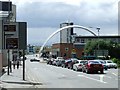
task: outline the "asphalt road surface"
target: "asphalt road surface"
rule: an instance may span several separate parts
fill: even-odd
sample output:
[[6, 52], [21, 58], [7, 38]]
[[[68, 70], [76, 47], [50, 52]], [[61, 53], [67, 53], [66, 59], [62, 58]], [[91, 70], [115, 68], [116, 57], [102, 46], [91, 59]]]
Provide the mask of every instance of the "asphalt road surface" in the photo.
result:
[[32, 56], [28, 56], [30, 57], [26, 60], [26, 78], [29, 79], [31, 82], [40, 83], [35, 85], [36, 88], [118, 88], [118, 79], [119, 81], [118, 74], [118, 69], [110, 69], [106, 71], [104, 71], [104, 74], [88, 74], [80, 72], [78, 72], [65, 68], [49, 65], [45, 64], [47, 63], [34, 62], [30, 62], [30, 58], [34, 58]]

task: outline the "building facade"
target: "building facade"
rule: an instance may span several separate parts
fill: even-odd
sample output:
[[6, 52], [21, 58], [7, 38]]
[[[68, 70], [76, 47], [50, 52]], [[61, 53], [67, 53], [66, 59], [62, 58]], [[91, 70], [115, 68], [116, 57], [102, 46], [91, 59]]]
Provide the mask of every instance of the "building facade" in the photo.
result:
[[83, 48], [79, 47], [78, 47], [72, 43], [55, 43], [57, 44], [53, 44], [52, 47], [52, 55], [54, 55], [56, 57], [63, 57], [64, 59], [73, 58], [78, 58], [82, 57]]
[[[74, 39], [73, 43], [57, 43], [52, 45], [52, 55], [57, 56], [55, 57], [61, 56], [59, 57], [64, 57], [65, 59], [70, 58], [77, 58], [81, 59], [84, 53], [84, 48], [86, 43], [91, 40], [97, 40], [98, 38], [98, 37], [94, 36], [75, 36]], [[99, 39], [102, 39], [106, 41], [110, 40], [115, 42], [120, 43], [120, 36], [100, 36], [99, 35]]]
[[[71, 35], [73, 35], [73, 28], [68, 28], [68, 29], [60, 31], [60, 43], [71, 43], [72, 42]], [[60, 24], [60, 28], [71, 25], [73, 25], [73, 23], [71, 22], [69, 23], [65, 22], [67, 23], [62, 23]]]
[[96, 36], [75, 36], [74, 39], [75, 39], [74, 44], [78, 44], [85, 45], [87, 41], [94, 40], [102, 39], [106, 41], [110, 41], [108, 40], [115, 42], [120, 43], [120, 36], [99, 36], [99, 38]]

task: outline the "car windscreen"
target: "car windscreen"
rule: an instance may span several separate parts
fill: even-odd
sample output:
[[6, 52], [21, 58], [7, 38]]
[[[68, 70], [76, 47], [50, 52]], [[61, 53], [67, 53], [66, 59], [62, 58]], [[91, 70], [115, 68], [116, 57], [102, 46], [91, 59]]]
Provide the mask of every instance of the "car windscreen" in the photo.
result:
[[100, 63], [105, 64], [105, 61], [100, 61]]
[[112, 63], [112, 61], [107, 61], [107, 63]]
[[94, 64], [100, 64], [100, 62], [98, 61], [89, 61], [89, 63]]
[[87, 61], [80, 61], [80, 63], [85, 63]]

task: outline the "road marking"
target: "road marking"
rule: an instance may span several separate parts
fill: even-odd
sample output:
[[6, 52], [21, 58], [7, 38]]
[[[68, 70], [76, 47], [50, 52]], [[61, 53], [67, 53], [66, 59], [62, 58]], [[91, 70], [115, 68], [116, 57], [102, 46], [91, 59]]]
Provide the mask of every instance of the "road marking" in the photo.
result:
[[103, 83], [107, 83], [108, 82], [104, 82], [102, 78], [104, 77], [102, 76], [101, 75], [101, 80], [96, 79], [89, 77], [88, 77], [84, 75], [77, 75], [83, 77], [96, 81]]
[[113, 77], [107, 76], [103, 76], [111, 79]]
[[77, 75], [80, 76], [85, 76], [83, 75]]
[[100, 77], [100, 81], [103, 82], [104, 76], [105, 75], [99, 75]]
[[113, 75], [118, 76], [117, 74], [113, 73], [112, 72]]

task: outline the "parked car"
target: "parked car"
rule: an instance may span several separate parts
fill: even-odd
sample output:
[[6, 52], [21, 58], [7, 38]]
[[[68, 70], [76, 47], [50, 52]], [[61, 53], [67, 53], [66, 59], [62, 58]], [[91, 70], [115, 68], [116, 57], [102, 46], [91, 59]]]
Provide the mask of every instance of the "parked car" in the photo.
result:
[[72, 60], [70, 61], [72, 62], [68, 63], [68, 69], [73, 69], [73, 65], [77, 63], [78, 63], [78, 59], [76, 58], [71, 58], [68, 60]]
[[106, 70], [108, 69], [108, 67], [106, 63], [105, 60], [98, 59], [95, 61], [99, 61], [103, 66], [105, 71]]
[[47, 64], [52, 65], [53, 59], [47, 59]]
[[78, 63], [74, 64], [73, 66], [73, 70], [78, 71], [82, 71], [82, 67], [85, 62], [87, 62], [87, 60], [78, 60]]
[[55, 67], [56, 63], [56, 60], [53, 60], [52, 62], [52, 66], [53, 64]]
[[82, 67], [82, 71], [88, 73], [93, 73], [93, 72], [97, 73], [99, 71], [102, 73], [104, 73], [104, 68], [102, 64], [98, 61], [92, 60], [88, 60], [88, 61], [84, 63]]
[[38, 62], [40, 61], [40, 60], [33, 58], [35, 59], [30, 59], [31, 62], [35, 62], [33, 61]]
[[115, 62], [114, 64], [112, 60], [105, 60], [105, 62], [108, 68], [111, 69], [109, 68], [113, 68], [117, 69], [117, 64]]
[[67, 68], [69, 63], [73, 61], [69, 59], [66, 60], [64, 60], [61, 64], [62, 67]]
[[63, 61], [64, 61], [63, 57], [58, 57], [54, 60], [56, 61], [55, 65], [57, 66], [61, 66]]

